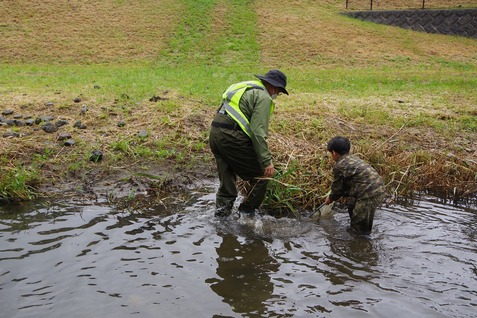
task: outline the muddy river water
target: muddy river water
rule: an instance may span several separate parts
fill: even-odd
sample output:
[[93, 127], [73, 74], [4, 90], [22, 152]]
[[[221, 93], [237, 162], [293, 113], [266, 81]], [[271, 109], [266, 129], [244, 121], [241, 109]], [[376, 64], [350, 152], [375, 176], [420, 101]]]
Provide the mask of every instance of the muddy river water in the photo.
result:
[[373, 233], [369, 236], [357, 237], [345, 232], [349, 222], [347, 213], [336, 212], [332, 217], [314, 223], [306, 219], [276, 219], [264, 216], [251, 220], [234, 218], [219, 220], [213, 217], [213, 190], [209, 193], [196, 193], [185, 207], [152, 211], [120, 211], [104, 203], [57, 202], [48, 206], [41, 203], [24, 206], [0, 206], [0, 318], [36, 317], [292, 317], [477, 317], [477, 207], [446, 204], [430, 196], [405, 205], [396, 204], [380, 208], [376, 215]]

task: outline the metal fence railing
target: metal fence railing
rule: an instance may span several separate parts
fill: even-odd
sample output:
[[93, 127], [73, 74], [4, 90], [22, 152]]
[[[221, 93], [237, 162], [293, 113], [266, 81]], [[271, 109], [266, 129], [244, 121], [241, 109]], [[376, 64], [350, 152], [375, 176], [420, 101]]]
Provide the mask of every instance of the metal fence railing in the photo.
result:
[[[374, 0], [376, 1], [371, 0], [367, 0], [369, 1], [369, 10], [373, 10], [373, 4], [374, 4], [378, 1]], [[349, 9], [349, 5], [350, 1], [348, 0], [346, 0], [346, 9]], [[420, 8], [425, 9], [425, 0], [422, 0], [422, 7]]]
[[477, 0], [345, 0], [345, 6], [347, 10], [385, 10], [408, 9], [441, 9], [464, 8], [473, 8], [477, 7]]

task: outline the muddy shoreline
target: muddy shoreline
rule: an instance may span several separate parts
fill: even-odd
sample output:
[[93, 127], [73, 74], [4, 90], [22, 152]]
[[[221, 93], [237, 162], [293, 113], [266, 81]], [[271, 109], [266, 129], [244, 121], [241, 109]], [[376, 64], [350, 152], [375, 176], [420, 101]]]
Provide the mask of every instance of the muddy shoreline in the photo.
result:
[[133, 167], [110, 169], [112, 168], [95, 167], [80, 177], [70, 177], [61, 181], [46, 182], [41, 184], [37, 189], [38, 199], [47, 201], [58, 200], [67, 200], [87, 202], [106, 203], [123, 210], [148, 209], [163, 209], [171, 205], [181, 205], [189, 199], [192, 191], [206, 187], [210, 189], [218, 182], [214, 166], [206, 165], [197, 170], [179, 169], [170, 163], [163, 164], [148, 164], [149, 168], [145, 169], [143, 165], [137, 164]]
[[[159, 202], [175, 193], [185, 193], [187, 189], [200, 187], [201, 183], [209, 184], [217, 179], [215, 162], [208, 146], [208, 129], [215, 109], [183, 96], [171, 96], [164, 93], [160, 98], [142, 102], [134, 107], [119, 106], [116, 101], [108, 105], [100, 105], [77, 98], [67, 101], [60, 94], [44, 102], [18, 102], [14, 105], [2, 103], [3, 114], [0, 143], [3, 152], [2, 183], [7, 186], [18, 179], [7, 180], [31, 169], [36, 177], [25, 182], [32, 195], [49, 199], [56, 197], [72, 197], [133, 205]], [[321, 195], [329, 189], [332, 164], [326, 157], [324, 145], [329, 137], [335, 135], [348, 136], [354, 145], [353, 151], [374, 165], [386, 181], [388, 193], [393, 200], [410, 197], [417, 193], [434, 193], [443, 198], [457, 200], [475, 198], [477, 191], [476, 169], [477, 137], [471, 131], [457, 136], [440, 134], [427, 127], [403, 127], [399, 129], [337, 118], [318, 127], [305, 126], [298, 130], [294, 129], [313, 119], [320, 110], [296, 110], [300, 115], [277, 109], [272, 120], [269, 142], [280, 182], [300, 187], [304, 190], [298, 197], [286, 187], [274, 189], [279, 200], [291, 200], [293, 206], [305, 209], [317, 204]], [[172, 99], [182, 106], [167, 111], [165, 115], [156, 112]], [[101, 160], [91, 160], [92, 153], [99, 150], [103, 153]], [[51, 132], [44, 129], [46, 123], [55, 128]], [[25, 200], [13, 194], [8, 200]], [[23, 124], [19, 121], [35, 119], [32, 124]], [[287, 126], [280, 128], [275, 124], [287, 121]], [[442, 121], [452, 120], [446, 117]]]

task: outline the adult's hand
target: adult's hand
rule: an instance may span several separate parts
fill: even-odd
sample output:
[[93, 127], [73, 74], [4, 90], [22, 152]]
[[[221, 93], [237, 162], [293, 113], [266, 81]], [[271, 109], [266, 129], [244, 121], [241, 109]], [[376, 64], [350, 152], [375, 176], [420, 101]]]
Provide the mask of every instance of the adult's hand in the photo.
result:
[[269, 166], [265, 167], [264, 172], [264, 177], [271, 177], [269, 178], [273, 177], [274, 173], [274, 167], [272, 162]]

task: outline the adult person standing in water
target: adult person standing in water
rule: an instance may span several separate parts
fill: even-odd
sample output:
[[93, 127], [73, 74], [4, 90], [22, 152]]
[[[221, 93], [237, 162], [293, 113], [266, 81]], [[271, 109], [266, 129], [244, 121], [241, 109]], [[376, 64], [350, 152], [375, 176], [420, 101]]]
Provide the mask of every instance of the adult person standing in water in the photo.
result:
[[383, 202], [385, 194], [385, 189], [383, 180], [376, 170], [368, 163], [358, 157], [349, 154], [351, 146], [349, 139], [339, 136], [331, 139], [327, 145], [327, 150], [331, 153], [331, 157], [335, 162], [333, 169], [334, 179], [331, 188], [331, 192], [325, 200], [326, 205], [343, 197], [347, 197], [348, 212], [350, 217], [351, 224], [350, 228], [360, 234], [369, 234], [372, 229], [375, 211], [379, 205]]
[[278, 70], [271, 70], [264, 75], [254, 75], [260, 80], [254, 80], [237, 83], [228, 87], [222, 95], [222, 103], [211, 124], [210, 137], [209, 135], [210, 146], [216, 161], [220, 183], [216, 198], [216, 209], [215, 216], [226, 216], [230, 215], [238, 193], [236, 184], [237, 176], [244, 180], [249, 181], [249, 186], [246, 190], [244, 201], [239, 206], [239, 213], [253, 216], [265, 198], [268, 180], [256, 179], [260, 177], [272, 177], [274, 173], [274, 168], [267, 140], [270, 117], [274, 109], [274, 100], [281, 93], [288, 94], [286, 89], [287, 79], [284, 73]]

